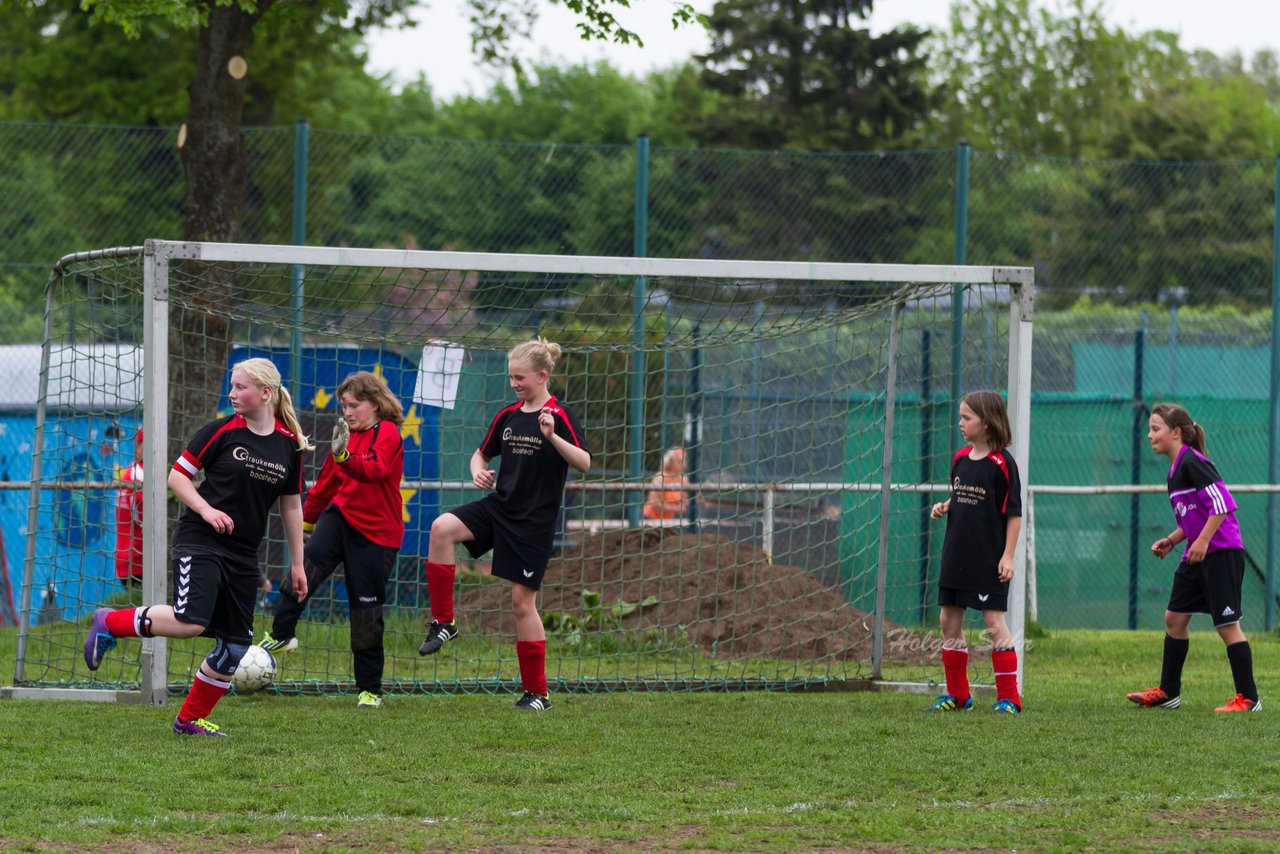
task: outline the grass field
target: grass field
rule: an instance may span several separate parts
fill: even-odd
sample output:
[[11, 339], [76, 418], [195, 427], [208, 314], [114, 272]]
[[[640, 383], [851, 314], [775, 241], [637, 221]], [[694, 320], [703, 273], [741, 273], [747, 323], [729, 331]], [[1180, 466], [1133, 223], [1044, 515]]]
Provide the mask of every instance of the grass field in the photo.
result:
[[[214, 714], [231, 739], [179, 739], [168, 731], [177, 703], [166, 708], [26, 700], [0, 701], [0, 850], [141, 852], [342, 850], [765, 851], [830, 850], [913, 851], [1016, 849], [1020, 851], [1280, 851], [1280, 640], [1254, 637], [1255, 665], [1266, 708], [1261, 714], [1217, 716], [1211, 710], [1232, 692], [1222, 643], [1209, 632], [1194, 635], [1179, 711], [1141, 710], [1124, 701], [1123, 693], [1156, 683], [1161, 639], [1157, 633], [1054, 632], [1034, 642], [1028, 657], [1027, 711], [1022, 717], [921, 713], [925, 697], [901, 693], [555, 695], [548, 715], [519, 715], [505, 695], [394, 697], [379, 711], [356, 711], [351, 697], [256, 696], [227, 699]], [[12, 631], [0, 634], [0, 678], [11, 679], [14, 642]]]

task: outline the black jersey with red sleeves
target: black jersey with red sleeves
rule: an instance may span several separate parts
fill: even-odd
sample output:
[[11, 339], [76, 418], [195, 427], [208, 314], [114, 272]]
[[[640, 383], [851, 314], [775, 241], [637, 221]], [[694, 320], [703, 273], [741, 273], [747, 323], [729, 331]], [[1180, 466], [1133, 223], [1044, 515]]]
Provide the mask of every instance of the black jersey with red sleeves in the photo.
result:
[[301, 494], [302, 484], [302, 454], [296, 436], [277, 419], [273, 433], [263, 436], [253, 433], [242, 415], [235, 414], [209, 423], [199, 430], [173, 466], [173, 470], [189, 478], [205, 473], [197, 491], [211, 506], [229, 515], [235, 524], [230, 535], [217, 533], [196, 513], [187, 507], [179, 517], [173, 543], [189, 549], [204, 549], [256, 564], [259, 545], [266, 531], [270, 509], [280, 496]]
[[1020, 478], [1017, 465], [1007, 450], [989, 453], [983, 458], [975, 460], [970, 457], [971, 448], [965, 447], [954, 456], [950, 475], [951, 491], [939, 582], [939, 586], [990, 594], [1007, 590], [1007, 582], [999, 581], [998, 566], [1005, 549], [1008, 518], [1022, 515]]
[[[520, 402], [501, 410], [495, 417], [479, 450], [486, 459], [502, 458], [493, 495], [507, 522], [528, 526], [530, 537], [552, 533], [561, 504], [569, 465], [552, 444], [543, 437], [539, 424], [540, 409], [529, 412], [524, 411]], [[583, 428], [572, 410], [552, 397], [543, 407], [551, 410], [555, 420], [554, 432], [573, 445], [589, 452]]]

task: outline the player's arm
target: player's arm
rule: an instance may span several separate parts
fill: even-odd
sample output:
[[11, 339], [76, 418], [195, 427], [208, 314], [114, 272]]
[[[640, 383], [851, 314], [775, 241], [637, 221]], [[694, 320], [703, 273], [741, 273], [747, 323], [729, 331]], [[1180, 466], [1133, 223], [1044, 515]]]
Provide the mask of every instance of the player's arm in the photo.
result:
[[941, 518], [949, 513], [950, 499], [949, 497], [946, 501], [936, 503], [932, 506], [930, 515], [932, 519], [936, 520]]
[[186, 473], [175, 468], [170, 471], [168, 478], [168, 486], [184, 505], [197, 514], [218, 533], [231, 534], [234, 528], [234, 522], [229, 515], [209, 504], [199, 493], [192, 479]]
[[589, 471], [591, 463], [591, 455], [586, 449], [568, 440], [558, 432], [555, 412], [550, 408], [544, 408], [539, 415], [539, 427], [544, 437], [568, 464], [574, 469], [584, 473]]
[[278, 507], [282, 521], [291, 561], [290, 574], [294, 592], [299, 600], [306, 599], [308, 592], [306, 575], [303, 561], [304, 549], [302, 523], [303, 513], [301, 497], [297, 494], [279, 496]]
[[470, 471], [475, 485], [482, 489], [488, 490], [493, 488], [496, 483], [496, 474], [487, 468], [492, 458], [485, 456], [481, 450], [477, 448], [470, 461]]
[[1013, 560], [1017, 542], [1021, 529], [1022, 521], [1021, 516], [1009, 516], [1007, 520], [1006, 541], [1004, 551], [998, 565], [998, 574], [1000, 581], [1006, 582], [1012, 579], [1014, 573]]
[[1204, 527], [1196, 539], [1188, 547], [1186, 553], [1186, 559], [1188, 563], [1200, 563], [1206, 556], [1209, 544], [1224, 520], [1226, 514], [1216, 514], [1209, 517]]
[[1158, 558], [1162, 559], [1172, 551], [1177, 545], [1185, 540], [1185, 533], [1180, 527], [1175, 529], [1168, 535], [1161, 538], [1154, 543], [1151, 548], [1152, 553]]
[[361, 482], [375, 483], [385, 479], [394, 462], [403, 452], [402, 440], [399, 433], [391, 422], [380, 422], [373, 440], [365, 451], [358, 453], [351, 453], [340, 462], [344, 473]]
[[591, 464], [591, 454], [585, 449], [577, 446], [553, 432], [549, 438], [552, 445], [572, 468], [584, 473], [589, 471]]
[[329, 505], [341, 486], [341, 474], [337, 471], [337, 466], [331, 455], [325, 461], [314, 485], [308, 492], [303, 507], [303, 530], [308, 532], [313, 529], [318, 518]]

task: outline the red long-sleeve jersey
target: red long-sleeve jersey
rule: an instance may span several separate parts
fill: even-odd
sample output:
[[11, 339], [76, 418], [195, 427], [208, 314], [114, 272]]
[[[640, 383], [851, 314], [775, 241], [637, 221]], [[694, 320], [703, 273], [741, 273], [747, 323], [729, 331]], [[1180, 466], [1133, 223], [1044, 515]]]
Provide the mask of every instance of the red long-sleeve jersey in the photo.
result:
[[402, 546], [404, 534], [403, 504], [400, 486], [403, 475], [403, 443], [397, 426], [391, 421], [380, 421], [368, 430], [351, 432], [347, 450], [350, 456], [340, 464], [330, 455], [325, 462], [315, 484], [307, 494], [303, 510], [304, 523], [313, 524], [330, 504], [336, 506], [349, 524], [375, 544], [398, 549]]

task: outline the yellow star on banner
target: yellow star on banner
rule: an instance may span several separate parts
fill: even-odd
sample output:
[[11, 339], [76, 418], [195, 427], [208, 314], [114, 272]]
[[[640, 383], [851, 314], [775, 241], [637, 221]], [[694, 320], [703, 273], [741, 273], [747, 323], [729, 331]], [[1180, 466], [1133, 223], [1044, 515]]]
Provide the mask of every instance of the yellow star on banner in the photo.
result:
[[402, 516], [403, 520], [407, 525], [411, 520], [408, 505], [416, 493], [417, 489], [401, 488], [400, 491], [402, 499]]
[[318, 387], [312, 402], [314, 407], [317, 411], [327, 409], [330, 403], [333, 399], [333, 395], [328, 394], [324, 387]]
[[409, 412], [405, 415], [400, 432], [403, 440], [411, 437], [420, 448], [421, 442], [420, 428], [423, 420], [416, 414], [416, 404], [410, 406]]

